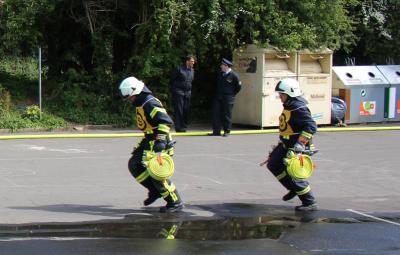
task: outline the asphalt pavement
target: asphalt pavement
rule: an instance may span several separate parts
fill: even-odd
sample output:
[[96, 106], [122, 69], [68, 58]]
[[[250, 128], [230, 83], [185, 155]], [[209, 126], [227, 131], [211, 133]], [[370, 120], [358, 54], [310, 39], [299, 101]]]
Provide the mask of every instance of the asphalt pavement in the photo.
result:
[[161, 199], [147, 209], [141, 205], [146, 195], [146, 190], [136, 183], [127, 170], [127, 161], [133, 148], [141, 136], [137, 131], [115, 130], [85, 130], [75, 133], [67, 132], [0, 134], [0, 254], [200, 254], [400, 254], [400, 178], [398, 152], [400, 130], [397, 125], [372, 126], [345, 129], [321, 128], [313, 140], [320, 152], [313, 157], [317, 167], [310, 181], [321, 211], [310, 213], [295, 213], [293, 209], [300, 201], [284, 202], [280, 199], [286, 192], [269, 172], [258, 164], [265, 158], [272, 145], [278, 141], [276, 129], [258, 130], [236, 129], [230, 137], [207, 136], [208, 131], [202, 128], [174, 136], [177, 142], [174, 156], [176, 171], [172, 179], [184, 199], [186, 206], [182, 213], [167, 215], [158, 213], [158, 208], [165, 204]]

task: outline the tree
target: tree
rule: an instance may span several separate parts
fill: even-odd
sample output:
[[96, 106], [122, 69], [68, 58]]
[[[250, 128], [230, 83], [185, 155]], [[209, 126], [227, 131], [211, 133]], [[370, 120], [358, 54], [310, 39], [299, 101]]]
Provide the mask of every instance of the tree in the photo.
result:
[[42, 19], [46, 14], [52, 11], [52, 5], [47, 1], [34, 1], [12, 0], [8, 0], [6, 1], [0, 1], [0, 8], [0, 53], [16, 55], [22, 55], [29, 56], [33, 54], [41, 44], [43, 39], [43, 34], [41, 33]]
[[[334, 50], [341, 49], [348, 50], [355, 41], [354, 28], [355, 21], [348, 13], [358, 1], [332, 0], [201, 0], [132, 0], [65, 0], [61, 1], [43, 0], [7, 0], [1, 8], [0, 17], [7, 22], [0, 24], [0, 39], [4, 39], [0, 48], [5, 51], [15, 48], [25, 52], [33, 51], [38, 43], [42, 45], [46, 63], [49, 67], [49, 78], [54, 81], [49, 93], [60, 102], [70, 102], [66, 108], [71, 107], [82, 109], [97, 107], [95, 103], [97, 98], [104, 98], [102, 111], [109, 110], [117, 98], [117, 84], [122, 78], [133, 74], [146, 81], [152, 89], [164, 102], [168, 102], [168, 87], [170, 70], [181, 61], [181, 57], [189, 53], [197, 55], [199, 62], [194, 83], [197, 107], [201, 111], [206, 111], [209, 101], [213, 82], [221, 57], [231, 57], [232, 50], [252, 42], [263, 47], [272, 45], [284, 50], [330, 48]], [[91, 96], [81, 96], [85, 93]]]
[[352, 51], [342, 55], [355, 58], [356, 65], [387, 64], [399, 64], [400, 54], [400, 29], [400, 2], [396, 0], [363, 0], [351, 13], [355, 18], [359, 20], [355, 33], [359, 39], [357, 40], [356, 44], [352, 47]]

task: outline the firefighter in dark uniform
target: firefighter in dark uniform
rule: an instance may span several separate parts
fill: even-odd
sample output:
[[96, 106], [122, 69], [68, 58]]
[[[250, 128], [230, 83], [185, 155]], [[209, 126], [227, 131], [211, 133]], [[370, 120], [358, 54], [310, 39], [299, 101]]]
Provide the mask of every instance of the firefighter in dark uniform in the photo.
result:
[[172, 99], [174, 110], [174, 123], [176, 132], [186, 132], [188, 123], [188, 118], [190, 107], [191, 94], [192, 86], [192, 82], [194, 78], [194, 71], [193, 67], [195, 63], [195, 57], [191, 55], [187, 55], [185, 59], [185, 63], [184, 63], [173, 70], [171, 76], [171, 85]]
[[179, 211], [183, 208], [183, 204], [174, 184], [168, 179], [164, 181], [160, 181], [156, 180], [149, 175], [144, 160], [147, 151], [152, 151], [160, 155], [161, 152], [165, 152], [172, 156], [173, 152], [173, 146], [169, 132], [172, 121], [160, 101], [152, 95], [152, 92], [145, 86], [143, 82], [133, 77], [128, 77], [122, 81], [119, 88], [121, 96], [126, 100], [130, 101], [135, 106], [136, 112], [136, 119], [138, 128], [144, 132], [144, 137], [134, 150], [128, 164], [129, 171], [136, 180], [148, 190], [148, 198], [144, 200], [144, 205], [147, 206], [151, 204], [161, 197], [167, 202], [166, 206], [161, 207], [159, 211], [163, 213]]
[[280, 141], [269, 155], [267, 163], [267, 167], [283, 186], [289, 191], [282, 199], [286, 201], [290, 200], [297, 195], [303, 204], [295, 207], [295, 211], [313, 211], [318, 209], [315, 198], [311, 191], [308, 181], [291, 178], [287, 171], [284, 163], [284, 159], [290, 150], [296, 153], [300, 153], [306, 150], [313, 150], [312, 137], [317, 130], [317, 126], [311, 115], [310, 111], [307, 106], [307, 101], [302, 97], [297, 79], [287, 78], [278, 82], [275, 89], [278, 92], [284, 108], [279, 118]]
[[221, 125], [224, 131], [223, 137], [229, 136], [231, 129], [232, 123], [231, 121], [232, 111], [236, 94], [240, 91], [241, 87], [241, 83], [239, 77], [231, 68], [234, 65], [228, 59], [223, 58], [220, 66], [221, 70], [217, 77], [216, 86], [216, 90], [213, 102], [213, 119], [212, 123], [213, 131], [212, 135], [219, 136], [221, 132]]

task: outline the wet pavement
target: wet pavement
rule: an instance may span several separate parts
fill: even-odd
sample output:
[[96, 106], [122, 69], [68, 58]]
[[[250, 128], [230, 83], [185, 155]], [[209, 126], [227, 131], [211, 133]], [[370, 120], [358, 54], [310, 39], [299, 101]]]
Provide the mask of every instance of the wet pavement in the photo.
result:
[[126, 168], [129, 153], [138, 139], [134, 137], [120, 138], [29, 139], [1, 141], [0, 152], [0, 254], [391, 254], [400, 254], [400, 188], [398, 184], [400, 174], [397, 168], [399, 161], [397, 157], [400, 131], [354, 131], [337, 133], [321, 132], [314, 138], [320, 152], [314, 157], [317, 168], [310, 180], [321, 210], [310, 213], [297, 213], [292, 209], [300, 202], [296, 199], [288, 203], [279, 199], [286, 192], [265, 169], [258, 166], [271, 146], [277, 141], [276, 134], [232, 135], [228, 138], [200, 136], [187, 137], [177, 136], [175, 163], [177, 168], [173, 179], [186, 203], [184, 211], [174, 214], [160, 214], [157, 209], [164, 203], [158, 200], [155, 205], [145, 208], [140, 205], [146, 194], [145, 190], [135, 183]]

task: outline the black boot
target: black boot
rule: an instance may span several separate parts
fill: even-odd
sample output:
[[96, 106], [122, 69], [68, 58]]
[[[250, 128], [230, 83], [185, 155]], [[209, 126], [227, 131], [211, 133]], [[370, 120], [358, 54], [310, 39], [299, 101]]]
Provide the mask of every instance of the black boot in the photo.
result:
[[161, 207], [160, 209], [160, 213], [169, 213], [181, 211], [183, 209], [184, 205], [180, 196], [177, 190], [176, 189], [166, 197], [164, 198], [167, 203], [166, 206]]
[[143, 203], [145, 207], [146, 206], [151, 205], [153, 203], [159, 198], [161, 198], [161, 195], [158, 193], [149, 192], [148, 194], [148, 198], [145, 199]]
[[298, 206], [296, 206], [295, 209], [297, 211], [307, 212], [308, 211], [317, 211], [318, 209], [318, 207], [316, 203], [312, 203], [314, 204], [304, 205], [305, 204]]
[[160, 213], [170, 213], [177, 212], [181, 211], [184, 207], [184, 206], [183, 202], [179, 201], [180, 202], [171, 203], [167, 203], [167, 205], [160, 208]]
[[302, 201], [302, 205], [298, 206], [295, 207], [295, 210], [298, 211], [314, 211], [318, 210], [318, 207], [314, 196], [312, 192], [310, 190], [308, 193], [301, 195], [299, 195], [299, 199]]
[[295, 191], [290, 191], [282, 197], [283, 202], [284, 201], [288, 201], [292, 199], [297, 196], [297, 195]]

